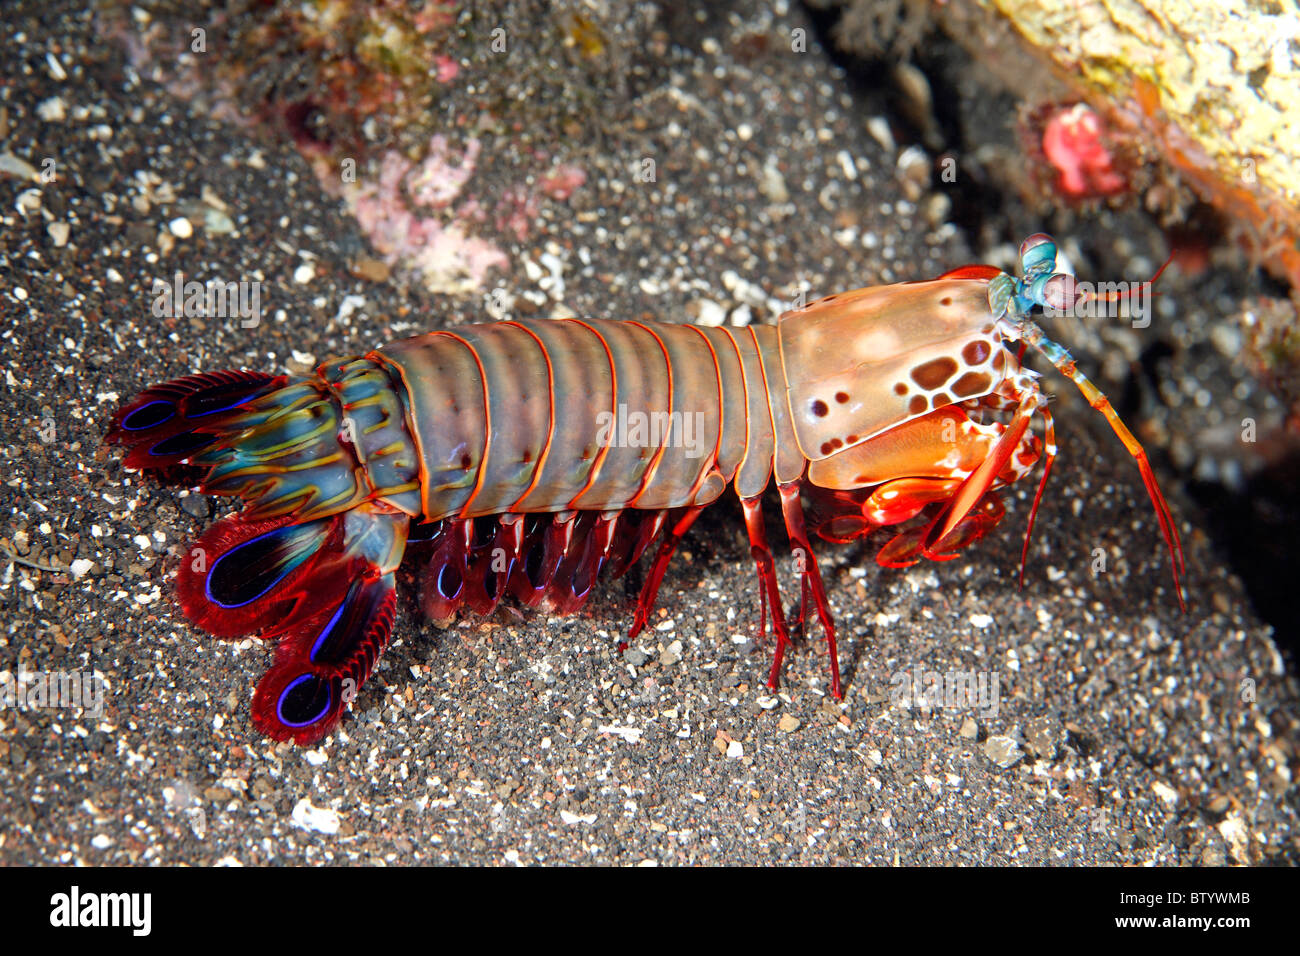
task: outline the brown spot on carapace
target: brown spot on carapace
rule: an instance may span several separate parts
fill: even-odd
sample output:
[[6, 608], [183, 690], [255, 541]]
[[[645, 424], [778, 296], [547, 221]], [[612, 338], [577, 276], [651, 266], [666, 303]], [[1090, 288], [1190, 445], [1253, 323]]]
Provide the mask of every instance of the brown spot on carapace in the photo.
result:
[[927, 401], [925, 397], [921, 395], [914, 395], [910, 401], [908, 408], [910, 414], [917, 415], [925, 411], [927, 407]]
[[850, 397], [847, 392], [840, 391], [835, 394], [835, 399], [838, 403], [843, 404], [848, 402]]
[[993, 356], [992, 365], [995, 371], [1001, 372], [1004, 368], [1006, 360], [1006, 354], [1004, 350], [998, 348]]
[[944, 296], [940, 301], [940, 305], [947, 307], [952, 305], [953, 301], [952, 296]]
[[980, 365], [987, 359], [991, 351], [990, 344], [982, 340], [977, 340], [967, 344], [962, 351], [962, 357], [968, 365]]
[[852, 445], [858, 441], [858, 436], [854, 434], [847, 435], [846, 442], [847, 444]]
[[909, 386], [906, 383], [900, 382], [895, 384], [894, 388], [895, 394], [902, 396], [907, 394], [909, 390]]
[[838, 438], [833, 438], [830, 443], [836, 449], [843, 447], [843, 441]]
[[944, 356], [922, 364], [913, 369], [910, 374], [913, 380], [924, 389], [932, 390], [941, 386], [951, 378], [958, 370], [958, 363], [953, 358]]
[[945, 392], [941, 391], [933, 395], [932, 400], [932, 407], [936, 410], [954, 403], [954, 399]]
[[956, 381], [952, 386], [953, 393], [960, 399], [984, 394], [988, 392], [992, 383], [991, 376], [986, 372], [968, 372]]
[[834, 448], [830, 442], [824, 442], [821, 446], [820, 450], [823, 456], [827, 456], [833, 453]]
[[522, 459], [522, 463], [528, 464], [532, 462], [532, 454], [531, 450], [525, 450]]
[[467, 454], [463, 454], [460, 459], [460, 463], [462, 470], [466, 471], [470, 470], [472, 463], [471, 457]]
[[818, 417], [825, 417], [828, 413], [829, 410], [827, 404], [821, 400], [814, 400], [811, 406], [811, 410], [814, 415]]

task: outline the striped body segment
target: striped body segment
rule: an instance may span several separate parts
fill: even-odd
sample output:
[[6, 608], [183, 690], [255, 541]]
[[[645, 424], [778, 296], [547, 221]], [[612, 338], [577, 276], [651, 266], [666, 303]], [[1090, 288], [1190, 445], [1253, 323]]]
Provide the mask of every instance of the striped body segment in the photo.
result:
[[380, 349], [369, 357], [394, 369], [407, 399], [410, 431], [420, 446], [423, 517], [430, 521], [514, 512], [555, 512], [569, 510], [669, 509], [712, 504], [731, 483], [742, 498], [762, 493], [775, 469], [778, 480], [796, 480], [803, 469], [788, 415], [775, 328], [732, 329], [603, 320], [552, 320], [475, 326], [408, 339]]

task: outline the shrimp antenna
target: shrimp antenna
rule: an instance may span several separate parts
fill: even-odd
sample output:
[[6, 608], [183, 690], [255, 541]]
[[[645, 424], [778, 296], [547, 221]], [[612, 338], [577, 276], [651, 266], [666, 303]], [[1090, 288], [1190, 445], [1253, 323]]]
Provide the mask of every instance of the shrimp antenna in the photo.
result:
[[[1022, 243], [1020, 253], [1024, 277], [1018, 280], [1004, 273], [989, 282], [989, 301], [995, 319], [1009, 321], [1021, 341], [1045, 357], [1063, 375], [1077, 386], [1093, 409], [1101, 413], [1137, 463], [1171, 557], [1176, 596], [1181, 609], [1186, 610], [1181, 580], [1185, 573], [1183, 550], [1170, 508], [1159, 487], [1145, 450], [1120, 418], [1103, 392], [1081, 371], [1068, 351], [1050, 339], [1029, 316], [1034, 307], [1061, 310], [1085, 301], [1115, 301], [1150, 288], [1172, 261], [1172, 255], [1148, 282], [1142, 283], [1137, 290], [1103, 295], [1076, 292], [1074, 276], [1054, 272], [1057, 246], [1050, 236], [1040, 233], [1031, 236]], [[1031, 526], [1038, 502], [1037, 496], [1031, 514]], [[1038, 496], [1046, 479], [1046, 468]]]

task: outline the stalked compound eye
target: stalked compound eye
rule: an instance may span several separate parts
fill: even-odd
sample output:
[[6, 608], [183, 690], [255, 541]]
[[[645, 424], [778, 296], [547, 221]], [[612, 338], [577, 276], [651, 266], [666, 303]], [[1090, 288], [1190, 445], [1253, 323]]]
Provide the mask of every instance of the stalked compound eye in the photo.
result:
[[1056, 273], [1049, 277], [1042, 285], [1038, 297], [1038, 301], [1044, 308], [1060, 312], [1068, 311], [1076, 305], [1080, 294], [1077, 289], [1075, 277], [1065, 273]]
[[1057, 254], [1057, 248], [1053, 239], [1045, 233], [1036, 233], [1023, 240], [1019, 254], [1025, 280], [1029, 280], [1039, 275], [1050, 273], [1055, 266]]

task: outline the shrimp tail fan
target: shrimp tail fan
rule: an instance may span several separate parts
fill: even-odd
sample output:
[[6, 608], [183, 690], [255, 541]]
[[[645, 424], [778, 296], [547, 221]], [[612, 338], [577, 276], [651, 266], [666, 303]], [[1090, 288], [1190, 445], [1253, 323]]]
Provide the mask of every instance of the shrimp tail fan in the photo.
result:
[[176, 586], [180, 605], [187, 619], [220, 638], [254, 635], [277, 641], [274, 663], [256, 687], [251, 708], [254, 725], [271, 738], [310, 745], [331, 732], [370, 674], [393, 629], [395, 606], [395, 572], [404, 554], [409, 517], [377, 496], [361, 477], [362, 465], [347, 437], [339, 403], [321, 381], [225, 370], [182, 378], [150, 388], [115, 414], [106, 440], [126, 447], [124, 465], [170, 482], [187, 483], [205, 493], [235, 495], [244, 500], [244, 510], [213, 525], [183, 555]]
[[151, 387], [117, 411], [111, 422], [107, 442], [125, 446], [123, 465], [128, 468], [150, 472], [167, 483], [187, 483], [187, 477], [198, 474], [196, 469], [186, 467], [192, 457], [213, 448], [231, 435], [230, 422], [240, 416], [246, 404], [282, 386], [288, 379], [255, 372], [226, 370], [188, 376]]
[[177, 578], [178, 597], [186, 618], [218, 637], [233, 638], [256, 633], [263, 639], [277, 639], [275, 661], [256, 687], [251, 708], [254, 724], [270, 738], [310, 745], [330, 733], [369, 676], [392, 631], [395, 608], [395, 568], [400, 564], [408, 521], [407, 516], [364, 505], [333, 516], [300, 522], [292, 516], [252, 521], [238, 515], [218, 522], [192, 546]]

